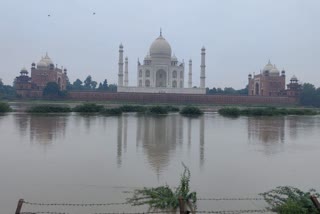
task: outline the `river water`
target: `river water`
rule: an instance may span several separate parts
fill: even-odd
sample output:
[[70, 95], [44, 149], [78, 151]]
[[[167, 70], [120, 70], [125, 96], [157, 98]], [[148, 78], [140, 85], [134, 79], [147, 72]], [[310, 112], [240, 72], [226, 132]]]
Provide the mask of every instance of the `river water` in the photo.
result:
[[[0, 116], [0, 205], [1, 213], [13, 213], [19, 198], [34, 202], [62, 202], [87, 203], [120, 202], [131, 195], [134, 189], [146, 186], [151, 187], [165, 184], [176, 186], [179, 182], [179, 177], [183, 170], [182, 162], [188, 166], [191, 172], [191, 189], [198, 192], [198, 197], [255, 197], [259, 193], [281, 185], [292, 185], [303, 189], [316, 188], [320, 191], [320, 116], [252, 117], [226, 118], [214, 113], [208, 113], [198, 118], [189, 118], [174, 114], [158, 117], [141, 115], [133, 113], [114, 117], [75, 114], [35, 115], [23, 113], [10, 113]], [[212, 210], [230, 208], [230, 204], [215, 204], [203, 202], [201, 209]], [[64, 211], [62, 207], [37, 207], [24, 205], [24, 209], [45, 211], [54, 209]], [[129, 208], [124, 206], [108, 207], [108, 211], [136, 211], [142, 208]], [[105, 207], [94, 208], [83, 211], [76, 210], [75, 213], [107, 212]], [[261, 204], [235, 205], [244, 208], [250, 206], [261, 208]]]

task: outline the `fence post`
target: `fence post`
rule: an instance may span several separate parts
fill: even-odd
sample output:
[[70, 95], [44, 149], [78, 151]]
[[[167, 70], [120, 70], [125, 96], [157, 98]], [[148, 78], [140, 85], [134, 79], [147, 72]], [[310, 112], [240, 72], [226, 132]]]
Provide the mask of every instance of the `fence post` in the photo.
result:
[[310, 198], [316, 208], [320, 211], [320, 204], [316, 196], [312, 195], [311, 197], [310, 195]]
[[185, 206], [184, 199], [181, 197], [179, 197], [179, 206], [180, 214], [185, 214], [185, 209], [184, 211]]
[[18, 202], [15, 214], [20, 214], [22, 207], [22, 206], [24, 202], [23, 198], [22, 200], [21, 198]]

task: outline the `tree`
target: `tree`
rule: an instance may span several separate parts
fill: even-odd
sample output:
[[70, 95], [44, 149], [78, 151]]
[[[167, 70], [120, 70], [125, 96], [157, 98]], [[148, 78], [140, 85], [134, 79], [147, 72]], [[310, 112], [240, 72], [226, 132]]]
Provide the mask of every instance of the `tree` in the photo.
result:
[[87, 77], [84, 81], [84, 85], [85, 89], [91, 89], [92, 79], [91, 75], [87, 76]]
[[60, 91], [59, 86], [56, 82], [48, 82], [46, 86], [43, 91], [43, 95], [46, 96], [59, 96]]
[[108, 88], [109, 90], [107, 91], [116, 92], [117, 90], [117, 85], [115, 84], [110, 84]]
[[305, 83], [304, 85], [303, 83], [302, 90], [300, 96], [300, 104], [308, 106], [317, 106], [317, 105], [319, 102], [319, 96], [317, 96], [317, 91], [314, 85], [309, 83]]
[[96, 81], [92, 81], [91, 84], [91, 89], [96, 89], [97, 83]]
[[73, 82], [73, 89], [76, 90], [82, 90], [83, 88], [83, 84], [82, 86], [83, 82], [79, 79], [75, 79], [77, 80]]
[[1, 78], [0, 79], [0, 87], [1, 89], [4, 85]]

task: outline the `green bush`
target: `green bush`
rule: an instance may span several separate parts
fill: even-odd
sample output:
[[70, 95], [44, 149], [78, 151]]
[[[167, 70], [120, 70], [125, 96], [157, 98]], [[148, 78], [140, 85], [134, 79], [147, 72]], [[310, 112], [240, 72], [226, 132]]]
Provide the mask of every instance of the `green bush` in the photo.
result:
[[103, 112], [105, 110], [103, 106], [102, 105], [98, 105], [94, 103], [84, 103], [86, 104], [79, 105], [75, 107], [72, 109], [74, 112], [87, 113], [92, 113]]
[[288, 109], [282, 108], [268, 107], [266, 108], [249, 108], [240, 110], [239, 108], [223, 108], [218, 111], [220, 115], [227, 116], [237, 116], [241, 115], [248, 116], [275, 116], [294, 115], [316, 115], [317, 113], [316, 111], [309, 109]]
[[166, 107], [162, 106], [153, 106], [149, 108], [148, 111], [149, 113], [156, 114], [168, 114], [168, 109]]
[[218, 110], [218, 113], [224, 116], [227, 116], [236, 117], [240, 115], [240, 110], [237, 108], [222, 108]]
[[180, 112], [180, 114], [184, 115], [197, 116], [203, 114], [203, 112], [197, 107], [189, 106], [185, 106], [185, 108], [184, 106]]
[[170, 106], [164, 106], [168, 111], [169, 112], [178, 112], [181, 110], [177, 107], [173, 106], [169, 105]]
[[124, 106], [120, 106], [119, 109], [123, 112], [144, 112], [148, 109], [146, 107], [138, 105], [122, 105]]
[[0, 102], [0, 113], [3, 113], [12, 111], [12, 110], [8, 103], [6, 103]]
[[32, 113], [60, 113], [71, 112], [71, 108], [70, 107], [60, 106], [44, 105], [36, 105], [38, 106], [33, 106], [27, 110], [27, 112]]
[[122, 112], [121, 108], [111, 108], [110, 109], [106, 109], [102, 112], [105, 114], [112, 115], [121, 115], [123, 111]]
[[264, 198], [267, 203], [271, 206], [271, 210], [277, 213], [284, 214], [318, 214], [320, 213], [313, 204], [310, 198], [311, 194], [319, 198], [320, 194], [313, 189], [309, 190], [308, 192], [304, 192], [297, 188], [288, 186], [281, 186], [267, 192], [261, 194]]

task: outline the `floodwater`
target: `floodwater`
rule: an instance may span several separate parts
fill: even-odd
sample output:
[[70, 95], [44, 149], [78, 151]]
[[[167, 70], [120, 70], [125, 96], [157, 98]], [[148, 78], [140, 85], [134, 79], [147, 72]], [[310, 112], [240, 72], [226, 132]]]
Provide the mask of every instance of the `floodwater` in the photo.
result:
[[[197, 191], [198, 197], [255, 197], [259, 193], [281, 185], [291, 185], [307, 190], [312, 187], [320, 190], [320, 116], [252, 117], [226, 118], [214, 113], [208, 113], [198, 118], [189, 118], [174, 114], [159, 117], [131, 114], [113, 117], [93, 115], [87, 116], [73, 113], [52, 115], [34, 115], [22, 113], [11, 113], [0, 116], [0, 213], [13, 213], [19, 198], [34, 202], [90, 203], [121, 202], [131, 195], [134, 189], [146, 186], [151, 187], [165, 184], [176, 186], [183, 170], [182, 162], [191, 169], [191, 189]], [[112, 206], [110, 207], [85, 207], [85, 212], [76, 206], [74, 213], [141, 211], [141, 208], [130, 208], [123, 206]], [[209, 201], [200, 203], [198, 210], [218, 210], [233, 207], [229, 204], [215, 204]], [[65, 212], [65, 207], [50, 207], [23, 205], [24, 211], [45, 211], [50, 210]], [[251, 204], [256, 209], [264, 208], [259, 204]], [[242, 208], [248, 208], [247, 205], [236, 205]]]

